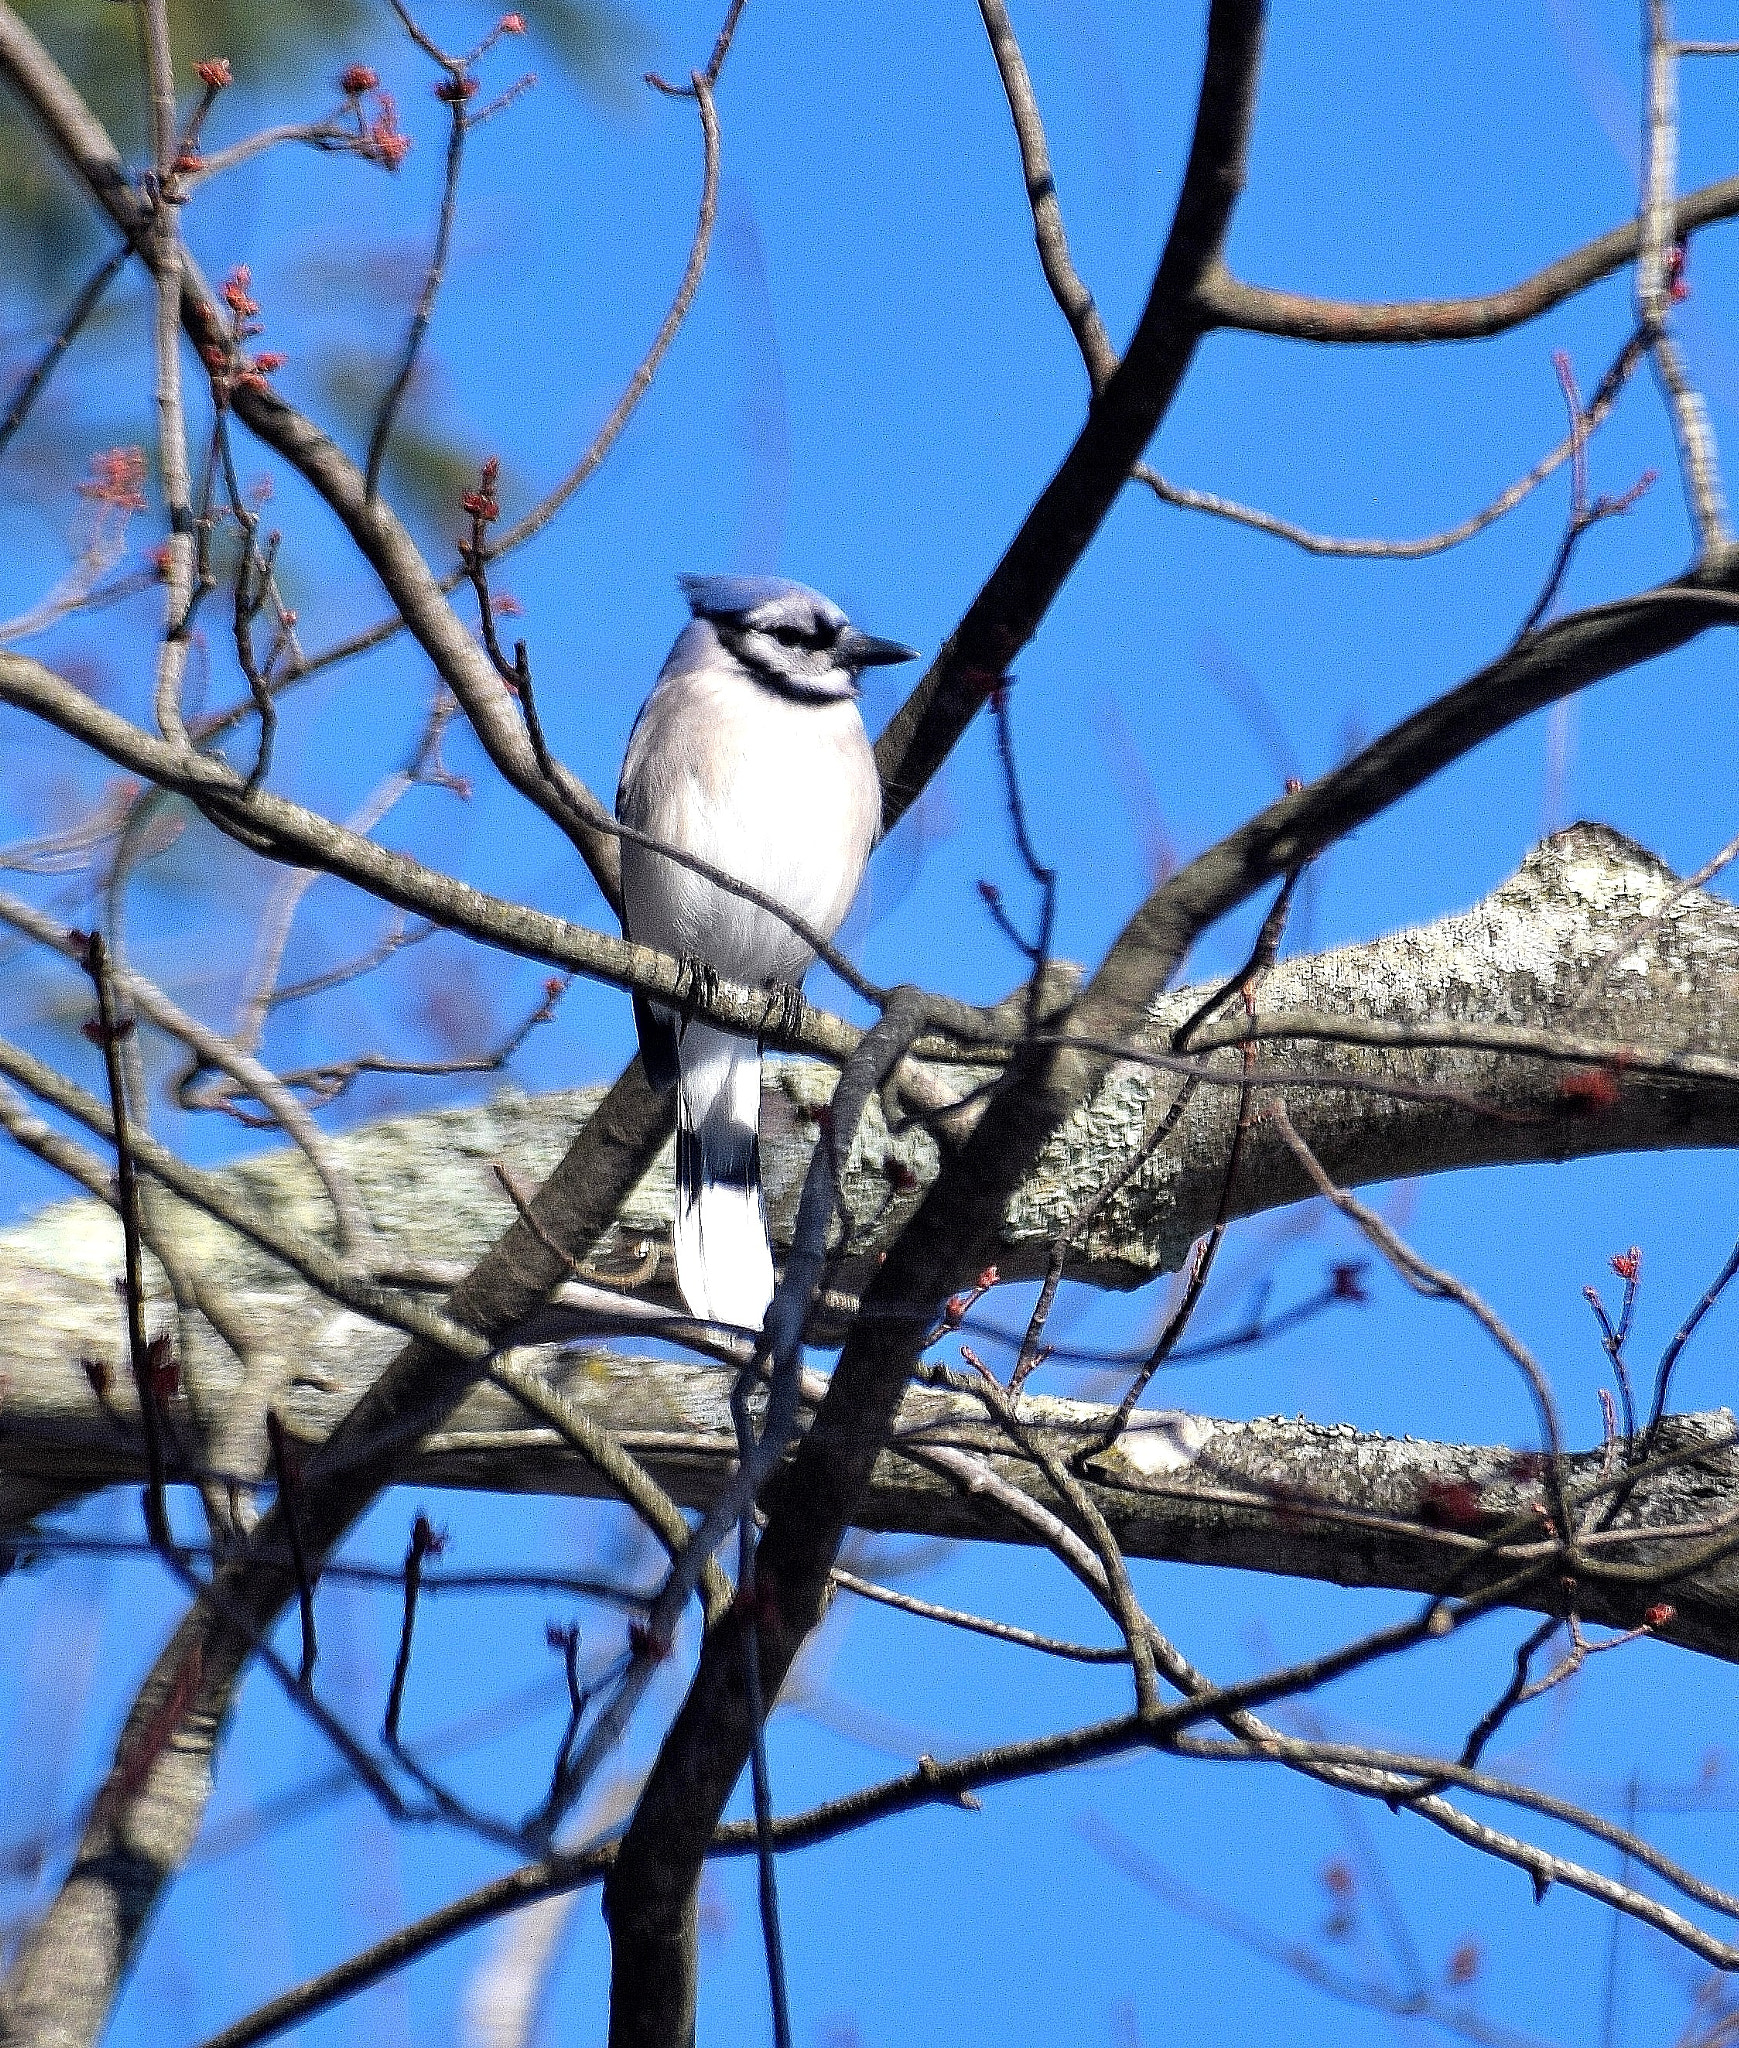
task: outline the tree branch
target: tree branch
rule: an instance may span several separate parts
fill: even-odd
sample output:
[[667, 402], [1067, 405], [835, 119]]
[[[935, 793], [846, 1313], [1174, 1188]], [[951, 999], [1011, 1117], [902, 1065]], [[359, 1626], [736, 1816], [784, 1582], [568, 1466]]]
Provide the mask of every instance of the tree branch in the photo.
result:
[[[950, 1199], [973, 1169], [960, 1176], [945, 1169], [883, 1267], [865, 1302], [892, 1314], [858, 1321], [812, 1429], [769, 1491], [755, 1612], [734, 1612], [710, 1635], [689, 1693], [660, 1751], [604, 1893], [612, 1937], [611, 2048], [675, 2048], [693, 2033], [696, 1888], [708, 1841], [747, 1757], [753, 1732], [743, 1630], [757, 1629], [760, 1680], [774, 1698], [799, 1647], [823, 1610], [836, 1551], [897, 1405], [911, 1360], [962, 1259], [984, 1250], [1005, 1190], [980, 1184], [955, 1211]], [[957, 631], [876, 745], [889, 825], [920, 791], [1031, 632], [1102, 521], [1176, 390], [1202, 331], [1188, 304], [1198, 280], [1219, 251], [1242, 181], [1263, 38], [1260, 0], [1213, 0], [1194, 138], [1168, 242], [1141, 321], [1123, 361], [1094, 404], [1081, 435]]]
[[[603, 829], [609, 812], [565, 769], [553, 798], [512, 698], [391, 508], [369, 493], [363, 473], [317, 426], [264, 386], [236, 380], [228, 398], [237, 417], [297, 470], [340, 519], [414, 636], [460, 702], [491, 759], [510, 784], [548, 814], [575, 844], [613, 908], [621, 901], [616, 841]], [[134, 247], [145, 247], [152, 230], [151, 212], [131, 185], [110, 137], [47, 52], [9, 6], [0, 5], [0, 74], [22, 98], [55, 152]], [[234, 342], [216, 300], [186, 250], [180, 252], [181, 325], [199, 351], [228, 362]]]
[[[184, 1863], [204, 1814], [216, 1741], [248, 1657], [296, 1589], [277, 1512], [272, 1512], [191, 1609], [158, 1659], [135, 1702], [71, 1871], [51, 1907], [20, 1948], [0, 1994], [0, 2007], [15, 2038], [70, 2043], [94, 2040], [160, 1892]], [[564, 1274], [563, 1262], [546, 1243], [590, 1243], [608, 1223], [623, 1193], [639, 1179], [666, 1125], [636, 1062], [582, 1131], [534, 1203], [537, 1228], [518, 1220], [451, 1294], [448, 1315], [485, 1336], [510, 1331], [533, 1311]], [[297, 1503], [299, 1530], [312, 1571], [395, 1471], [408, 1443], [440, 1418], [474, 1383], [477, 1364], [416, 1341], [404, 1346], [304, 1468]]]
[[875, 744], [889, 830], [920, 793], [1037, 626], [1100, 526], [1171, 403], [1209, 320], [1199, 306], [1200, 287], [1216, 263], [1244, 177], [1263, 35], [1261, 0], [1213, 0], [1196, 126], [1176, 212], [1144, 311], [1122, 360], [1095, 396], [1081, 432], [959, 625]]
[[[612, 981], [742, 1032], [841, 1059], [849, 1056], [862, 1034], [808, 1005], [802, 1018], [781, 1022], [770, 1015], [768, 993], [725, 982], [699, 989], [688, 963], [480, 891], [262, 788], [248, 796], [242, 779], [221, 757], [166, 743], [118, 716], [32, 658], [0, 650], [0, 700], [26, 710], [129, 771], [191, 799], [220, 830], [270, 859], [333, 874], [385, 901], [491, 946]], [[956, 1005], [955, 1028], [970, 1027], [972, 1011]], [[615, 844], [613, 822], [598, 835]]]
[[[1636, 260], [1640, 245], [1639, 222], [1632, 220], [1583, 245], [1517, 284], [1489, 295], [1454, 299], [1375, 303], [1335, 301], [1247, 284], [1220, 267], [1206, 275], [1197, 295], [1200, 312], [1211, 325], [1329, 344], [1414, 344], [1490, 337], [1523, 325]], [[1738, 175], [1704, 187], [1679, 199], [1670, 214], [1673, 241], [1680, 241], [1697, 228], [1739, 216]]]
[[682, 2041], [691, 2020], [692, 1901], [705, 1842], [747, 1754], [749, 1720], [740, 1680], [742, 1627], [758, 1627], [760, 1664], [772, 1693], [825, 1606], [829, 1571], [940, 1301], [995, 1257], [1006, 1204], [1054, 1134], [1100, 1082], [1191, 944], [1208, 925], [1539, 703], [1684, 641], [1703, 623], [1730, 615], [1731, 591], [1706, 595], [1690, 581], [1554, 622], [1307, 789], [1287, 796], [1174, 875], [1132, 919], [1069, 1017], [1076, 1042], [1048, 1055], [1037, 1045], [1017, 1066], [961, 1151], [949, 1160], [877, 1273], [810, 1432], [768, 1492], [763, 1582], [776, 1590], [751, 1618], [733, 1614], [708, 1640], [690, 1693], [666, 1740], [605, 1891], [617, 1958], [611, 2048]]

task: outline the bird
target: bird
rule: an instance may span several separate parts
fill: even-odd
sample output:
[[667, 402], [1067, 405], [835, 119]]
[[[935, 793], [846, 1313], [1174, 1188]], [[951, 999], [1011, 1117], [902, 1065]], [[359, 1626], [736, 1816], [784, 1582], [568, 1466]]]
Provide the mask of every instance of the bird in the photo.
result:
[[[882, 822], [880, 779], [856, 700], [864, 669], [917, 659], [916, 651], [856, 629], [838, 606], [808, 586], [772, 576], [715, 575], [678, 578], [693, 617], [677, 638], [629, 736], [615, 814], [635, 834], [695, 856], [785, 907], [824, 940], [833, 937], [853, 901]], [[634, 1014], [644, 1072], [654, 1090], [678, 1088], [674, 1246], [679, 1291], [691, 1315], [759, 1333], [775, 1291], [761, 1191], [758, 1132], [761, 1054], [758, 1039], [718, 1028], [636, 994]], [[735, 982], [795, 991], [815, 956], [812, 944], [775, 913], [719, 886], [633, 837], [620, 846], [624, 935]]]

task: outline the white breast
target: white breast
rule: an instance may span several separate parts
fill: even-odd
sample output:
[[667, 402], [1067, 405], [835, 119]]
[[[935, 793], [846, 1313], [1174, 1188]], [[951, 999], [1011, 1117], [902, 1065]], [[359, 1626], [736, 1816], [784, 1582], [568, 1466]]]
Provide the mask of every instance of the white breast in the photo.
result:
[[[649, 701], [630, 743], [617, 810], [626, 823], [709, 861], [776, 899], [823, 936], [832, 936], [850, 907], [879, 826], [880, 790], [873, 757], [854, 701], [814, 703], [787, 698], [735, 672], [703, 671], [665, 678]], [[811, 948], [777, 918], [656, 855], [624, 843], [623, 883], [630, 936], [660, 949], [699, 957], [733, 980], [798, 982], [812, 959]]]

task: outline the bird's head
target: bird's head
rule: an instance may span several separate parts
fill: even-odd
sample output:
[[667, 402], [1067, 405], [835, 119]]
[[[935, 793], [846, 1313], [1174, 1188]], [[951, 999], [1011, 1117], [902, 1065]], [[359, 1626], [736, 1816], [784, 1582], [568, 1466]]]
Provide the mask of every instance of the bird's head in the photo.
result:
[[839, 607], [813, 589], [781, 578], [730, 576], [684, 576], [679, 579], [694, 616], [711, 624], [721, 643], [759, 682], [788, 695], [817, 701], [856, 696], [860, 672], [867, 667], [916, 659], [914, 650], [853, 628]]

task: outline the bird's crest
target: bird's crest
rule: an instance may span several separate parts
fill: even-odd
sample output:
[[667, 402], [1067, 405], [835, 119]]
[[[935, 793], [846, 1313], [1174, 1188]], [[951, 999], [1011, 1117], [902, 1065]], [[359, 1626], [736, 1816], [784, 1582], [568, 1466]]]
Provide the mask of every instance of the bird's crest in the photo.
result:
[[682, 575], [678, 580], [695, 617], [746, 625], [765, 630], [779, 625], [824, 626], [836, 632], [847, 624], [844, 613], [821, 593], [794, 581], [777, 577], [727, 574], [706, 576]]

